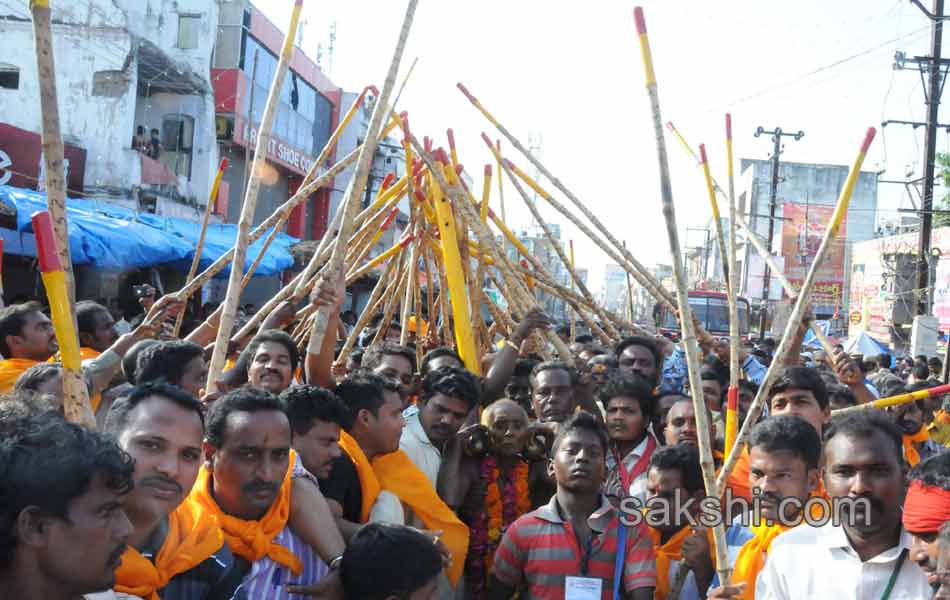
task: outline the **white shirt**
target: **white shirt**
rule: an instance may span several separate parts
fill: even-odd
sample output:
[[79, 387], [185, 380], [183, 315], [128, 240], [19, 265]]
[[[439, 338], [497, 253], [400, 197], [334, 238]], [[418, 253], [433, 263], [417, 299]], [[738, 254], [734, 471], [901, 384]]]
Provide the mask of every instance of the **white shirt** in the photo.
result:
[[400, 439], [400, 447], [409, 457], [413, 464], [423, 472], [435, 488], [437, 484], [438, 475], [441, 463], [441, 451], [431, 443], [421, 424], [419, 417], [419, 409], [412, 405], [403, 412], [406, 423]]
[[[778, 536], [773, 542], [765, 565], [756, 582], [755, 596], [757, 600], [849, 600], [876, 600], [880, 599], [890, 579], [902, 551], [910, 548], [911, 538], [907, 531], [902, 532], [899, 545], [863, 562], [850, 544], [842, 527], [829, 523], [819, 528], [802, 525]], [[931, 597], [932, 591], [924, 574], [915, 562], [908, 557], [904, 561], [888, 600], [919, 600]]]

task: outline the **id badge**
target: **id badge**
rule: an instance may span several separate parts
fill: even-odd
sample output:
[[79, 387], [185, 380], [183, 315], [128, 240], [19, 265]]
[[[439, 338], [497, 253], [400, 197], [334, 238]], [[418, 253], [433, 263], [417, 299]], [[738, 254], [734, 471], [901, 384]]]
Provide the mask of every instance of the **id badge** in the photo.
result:
[[603, 580], [598, 578], [567, 576], [565, 580], [565, 600], [601, 600]]

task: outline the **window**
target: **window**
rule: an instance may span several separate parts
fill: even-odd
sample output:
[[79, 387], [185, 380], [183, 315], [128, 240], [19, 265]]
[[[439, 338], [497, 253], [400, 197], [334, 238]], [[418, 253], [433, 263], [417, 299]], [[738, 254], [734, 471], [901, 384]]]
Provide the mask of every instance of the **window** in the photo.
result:
[[11, 65], [0, 64], [0, 89], [11, 89], [15, 90], [19, 88], [19, 83], [20, 75], [19, 68]]
[[201, 23], [201, 15], [195, 15], [179, 14], [178, 42], [177, 47], [181, 49], [194, 49], [198, 47], [199, 30]]
[[190, 179], [191, 169], [192, 148], [194, 135], [194, 120], [191, 116], [174, 114], [165, 116], [162, 125], [161, 138], [162, 150], [159, 160], [177, 175], [181, 175]]

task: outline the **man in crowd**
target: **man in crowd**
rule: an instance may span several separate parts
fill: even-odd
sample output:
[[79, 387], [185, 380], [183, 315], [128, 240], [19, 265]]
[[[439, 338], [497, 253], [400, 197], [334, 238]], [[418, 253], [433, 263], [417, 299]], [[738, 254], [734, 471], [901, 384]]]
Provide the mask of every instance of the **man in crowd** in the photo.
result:
[[0, 532], [0, 598], [22, 600], [77, 600], [111, 588], [133, 527], [122, 508], [123, 499], [133, 487], [133, 465], [131, 459], [109, 437], [66, 422], [50, 412], [0, 424], [3, 440], [0, 444]]
[[427, 600], [436, 597], [438, 577], [442, 571], [442, 557], [437, 548], [428, 537], [414, 529], [400, 526], [374, 523], [366, 525], [353, 538], [343, 555], [340, 569], [345, 600]]
[[[309, 585], [317, 582], [327, 573], [327, 564], [287, 525], [291, 509], [291, 476], [309, 477], [304, 470], [297, 472], [290, 460], [292, 432], [286, 412], [277, 397], [268, 392], [251, 387], [244, 387], [224, 395], [213, 404], [208, 414], [204, 451], [205, 461], [189, 499], [199, 506], [201, 512], [218, 521], [232, 553], [251, 564], [241, 586], [248, 598], [290, 599], [287, 583]], [[330, 568], [338, 567], [338, 561], [331, 561]]]
[[202, 406], [193, 396], [165, 382], [135, 387], [128, 395], [115, 400], [107, 416], [104, 428], [135, 461], [135, 486], [125, 500], [125, 510], [134, 527], [116, 577], [115, 589], [120, 592], [151, 600], [198, 600], [234, 597], [243, 577], [242, 566], [236, 564], [217, 523], [194, 502], [185, 499], [193, 486], [203, 459], [202, 448], [204, 421]]
[[539, 308], [535, 308], [527, 312], [512, 332], [509, 338], [502, 343], [489, 368], [484, 383], [484, 395], [483, 402], [486, 406], [498, 398], [506, 397], [517, 402], [523, 406], [530, 416], [534, 414], [531, 405], [531, 371], [537, 363], [529, 359], [520, 358], [525, 343], [535, 331], [544, 331], [550, 328], [550, 318]]
[[913, 561], [906, 560], [912, 543], [911, 536], [902, 528], [901, 507], [904, 497], [904, 479], [901, 466], [901, 434], [891, 420], [870, 411], [863, 411], [832, 420], [826, 428], [824, 446], [824, 484], [830, 498], [850, 501], [841, 505], [841, 524], [831, 521], [820, 527], [798, 527], [774, 539], [768, 559], [756, 583], [756, 597], [779, 600], [815, 597], [816, 590], [825, 598], [887, 598], [891, 600], [926, 598], [930, 593], [927, 577]]
[[537, 365], [532, 372], [531, 379], [533, 413], [540, 423], [560, 424], [566, 422], [573, 414], [577, 407], [577, 401], [575, 393], [576, 377], [574, 370], [565, 363], [558, 361], [549, 361]]
[[433, 349], [426, 353], [423, 357], [419, 368], [420, 372], [420, 376], [424, 378], [429, 372], [448, 367], [460, 368], [464, 368], [463, 361], [456, 351], [451, 348], [442, 346]]
[[409, 406], [411, 394], [415, 391], [416, 356], [414, 351], [407, 347], [391, 342], [382, 342], [368, 347], [364, 353], [361, 365], [363, 369], [390, 380], [398, 384], [400, 397], [404, 408]]
[[[531, 598], [567, 598], [567, 591], [587, 590], [587, 598], [612, 598], [615, 578], [619, 578], [621, 599], [648, 600], [653, 598], [656, 575], [651, 544], [642, 524], [624, 528], [623, 560], [617, 561], [621, 524], [618, 513], [601, 493], [605, 472], [605, 457], [608, 447], [608, 439], [602, 424], [590, 414], [581, 412], [564, 423], [554, 443], [549, 470], [557, 482], [557, 491], [548, 504], [520, 518], [505, 532], [494, 560], [494, 572], [489, 589], [489, 598], [509, 600], [520, 588]], [[555, 561], [550, 560], [552, 553], [565, 558]], [[576, 548], [588, 548], [584, 554], [576, 552]], [[622, 565], [621, 573], [616, 571], [618, 563]]]
[[[731, 580], [732, 586], [715, 590], [709, 598], [731, 598], [754, 599], [756, 579], [764, 566], [772, 544], [776, 537], [801, 523], [805, 516], [804, 507], [818, 484], [821, 442], [814, 428], [798, 416], [772, 416], [756, 425], [749, 438], [750, 474], [749, 485], [759, 491], [761, 513], [751, 515], [751, 532], [754, 537], [744, 544], [738, 554]], [[733, 594], [734, 585], [745, 584], [741, 592]], [[718, 576], [713, 584], [718, 585]], [[778, 510], [784, 506], [784, 513]]]
[[329, 477], [334, 462], [343, 455], [339, 445], [341, 432], [352, 426], [353, 416], [348, 408], [337, 395], [323, 388], [309, 385], [297, 385], [289, 388], [281, 394], [280, 399], [283, 403], [293, 432], [293, 447], [307, 471], [319, 479], [325, 479]]
[[159, 381], [163, 381], [181, 388], [196, 398], [200, 398], [207, 379], [207, 366], [204, 360], [204, 350], [199, 346], [188, 341], [175, 340], [158, 342], [142, 351], [137, 362], [136, 375], [136, 383], [141, 384]]
[[75, 312], [77, 323], [77, 329], [80, 345], [80, 352], [84, 360], [95, 358], [112, 346], [119, 337], [112, 314], [106, 307], [89, 300], [75, 303]]
[[274, 329], [264, 331], [256, 336], [245, 351], [248, 360], [247, 367], [247, 381], [251, 386], [275, 394], [279, 394], [288, 388], [293, 382], [300, 360], [300, 356], [296, 344], [291, 336], [283, 331]]
[[481, 395], [481, 386], [478, 378], [462, 368], [446, 367], [429, 372], [423, 379], [418, 406], [411, 406], [403, 412], [406, 425], [400, 438], [400, 447], [429, 480], [432, 486], [436, 486], [444, 447], [455, 436], [472, 410], [477, 406]]
[[610, 446], [606, 457], [607, 473], [604, 490], [606, 496], [617, 503], [627, 496], [646, 500], [647, 468], [650, 458], [657, 447], [656, 439], [647, 431], [654, 409], [654, 398], [651, 389], [641, 377], [618, 375], [611, 379], [600, 389], [599, 397], [604, 409]]
[[399, 448], [400, 438], [405, 425], [399, 388], [393, 380], [368, 373], [358, 373], [348, 377], [337, 386], [336, 393], [354, 416], [353, 425], [341, 435], [341, 446], [345, 454], [334, 462], [328, 478], [322, 479], [320, 483], [345, 539], [351, 539], [360, 526], [368, 522], [387, 522], [405, 525], [407, 510], [429, 530], [443, 532], [443, 540], [454, 560], [447, 574], [452, 586], [456, 585], [461, 575], [468, 544], [468, 529], [438, 496], [431, 481]]
[[[675, 586], [681, 589], [679, 599], [701, 599], [712, 583], [715, 573], [712, 551], [712, 531], [693, 527], [690, 519], [695, 520], [699, 516], [700, 502], [705, 494], [698, 449], [690, 445], [681, 444], [668, 446], [657, 450], [650, 459], [647, 486], [646, 520], [656, 556], [657, 579], [656, 588], [657, 598], [666, 598]], [[734, 559], [740, 548], [752, 535], [742, 526], [729, 526], [726, 531], [730, 562]], [[680, 512], [676, 507], [686, 507]]]
[[[667, 414], [664, 432], [665, 442], [667, 446], [683, 444], [698, 448], [699, 444], [698, 437], [698, 430], [694, 406], [691, 398], [681, 396], [676, 399]], [[721, 461], [722, 454], [714, 450], [714, 457]], [[710, 431], [710, 447], [714, 449], [713, 440], [713, 433]], [[709, 417], [711, 423], [711, 415]]]
[[[930, 440], [930, 433], [927, 427], [933, 419], [933, 413], [927, 411], [923, 400], [917, 400], [886, 408], [887, 411], [893, 419], [902, 433], [903, 457], [910, 467], [914, 467], [924, 460], [947, 449]], [[925, 381], [909, 385], [905, 388], [907, 392], [930, 388], [930, 384]]]
[[941, 530], [950, 520], [950, 453], [944, 453], [923, 461], [912, 470], [909, 476], [909, 485], [903, 507], [902, 521], [904, 528], [912, 537], [909, 559], [920, 566], [932, 587], [936, 588], [939, 555], [938, 536]]

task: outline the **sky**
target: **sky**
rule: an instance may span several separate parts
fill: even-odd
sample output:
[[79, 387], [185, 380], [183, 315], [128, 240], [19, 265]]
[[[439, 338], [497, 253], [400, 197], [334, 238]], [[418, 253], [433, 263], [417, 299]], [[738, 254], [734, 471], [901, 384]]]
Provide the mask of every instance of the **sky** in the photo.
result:
[[[461, 161], [479, 183], [484, 164], [492, 159], [479, 134], [501, 137], [454, 86], [459, 80], [523, 143], [539, 138], [541, 161], [645, 264], [670, 263], [671, 253], [661, 210], [655, 138], [632, 13], [635, 4], [616, 0], [589, 2], [522, 0], [419, 0], [398, 82], [414, 60], [418, 60], [397, 107], [408, 111], [415, 135], [428, 135], [444, 145], [446, 128], [453, 128]], [[732, 113], [736, 167], [740, 158], [768, 159], [772, 149], [771, 136], [753, 137], [758, 126], [806, 133], [800, 141], [786, 140], [782, 160], [851, 165], [868, 126], [878, 127], [878, 134], [863, 169], [881, 173], [881, 179], [904, 180], [922, 175], [923, 130], [897, 125], [880, 128], [882, 119], [925, 120], [923, 85], [916, 70], [893, 70], [895, 50], [911, 56], [929, 54], [930, 21], [907, 0], [800, 0], [793, 2], [670, 0], [642, 0], [658, 79], [663, 120], [672, 120], [693, 146], [706, 143], [714, 178], [726, 182], [724, 113]], [[383, 82], [407, 4], [404, 0], [304, 0], [302, 49], [313, 58], [319, 43], [327, 48], [331, 23], [337, 26], [331, 69], [325, 51], [321, 64], [335, 83], [350, 91]], [[711, 212], [700, 167], [667, 135], [680, 246], [699, 245], [702, 234], [685, 228], [707, 226]], [[608, 257], [550, 206], [540, 204], [541, 215], [549, 223], [562, 223], [563, 237], [574, 240], [578, 265], [589, 268], [594, 291], [601, 282]], [[897, 219], [897, 208], [911, 206], [903, 185], [879, 184], [880, 219]], [[508, 223], [514, 228], [531, 227], [531, 215], [510, 183], [504, 193]], [[260, 0], [257, 5], [283, 30], [288, 26], [291, 0]], [[502, 143], [507, 157], [533, 175], [534, 169], [512, 146]], [[950, 151], [947, 133], [938, 134], [937, 151]], [[569, 204], [546, 180], [541, 184]], [[497, 188], [490, 199], [498, 212]]]

